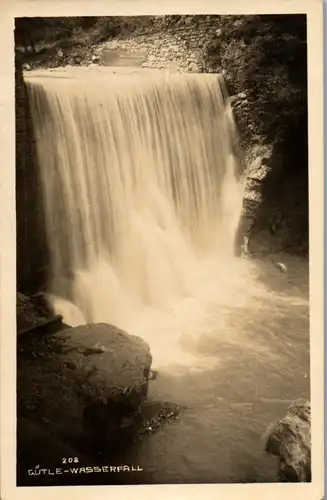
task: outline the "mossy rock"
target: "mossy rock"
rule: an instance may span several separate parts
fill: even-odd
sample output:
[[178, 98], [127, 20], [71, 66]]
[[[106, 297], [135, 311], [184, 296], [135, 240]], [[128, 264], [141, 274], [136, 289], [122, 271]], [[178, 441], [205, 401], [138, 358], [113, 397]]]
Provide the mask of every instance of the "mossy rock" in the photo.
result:
[[113, 438], [121, 428], [124, 418], [137, 412], [147, 395], [148, 379], [151, 363], [150, 347], [142, 340], [108, 324], [89, 324], [73, 328], [69, 328], [50, 336], [33, 337], [19, 344], [17, 372], [18, 378], [18, 417], [31, 419], [45, 430], [60, 437], [73, 447], [84, 441], [92, 441], [92, 431], [98, 441]]

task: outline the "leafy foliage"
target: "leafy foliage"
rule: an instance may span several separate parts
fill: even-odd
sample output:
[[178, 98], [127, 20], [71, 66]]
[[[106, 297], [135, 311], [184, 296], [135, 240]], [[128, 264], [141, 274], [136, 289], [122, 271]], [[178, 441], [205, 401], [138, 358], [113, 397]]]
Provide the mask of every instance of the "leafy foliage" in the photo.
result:
[[125, 33], [130, 33], [143, 26], [150, 27], [153, 23], [153, 18], [150, 16], [140, 16], [128, 17], [118, 16], [102, 17], [90, 16], [88, 17], [76, 17], [42, 18], [38, 17], [28, 18], [17, 18], [15, 26], [15, 36], [17, 45], [24, 45], [28, 44], [33, 40], [34, 44], [39, 41], [44, 41], [48, 39], [61, 40], [68, 38], [73, 42], [87, 45], [89, 41], [96, 43], [97, 39], [107, 39]]
[[307, 98], [307, 74], [306, 17], [302, 15], [263, 15], [259, 16], [231, 16], [221, 17], [219, 22], [221, 33], [216, 49], [221, 55], [221, 67], [225, 69], [232, 93], [244, 93], [251, 105], [249, 109], [252, 116], [247, 116], [242, 108], [243, 117], [239, 117], [241, 125], [250, 127], [248, 132], [267, 137], [268, 140], [282, 140], [290, 127], [299, 128], [306, 120]]

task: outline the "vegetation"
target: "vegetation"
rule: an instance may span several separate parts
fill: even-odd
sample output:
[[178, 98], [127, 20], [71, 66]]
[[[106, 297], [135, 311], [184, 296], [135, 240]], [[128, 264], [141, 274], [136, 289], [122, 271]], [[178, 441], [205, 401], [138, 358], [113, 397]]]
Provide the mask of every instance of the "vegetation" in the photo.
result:
[[150, 16], [140, 16], [130, 17], [112, 16], [110, 17], [72, 17], [50, 18], [20, 18], [16, 19], [15, 32], [15, 37], [16, 45], [24, 48], [28, 51], [37, 52], [35, 49], [36, 45], [41, 45], [40, 51], [50, 45], [57, 45], [71, 47], [82, 46], [87, 47], [90, 43], [95, 44], [101, 41], [115, 37], [123, 33], [130, 33], [141, 27], [151, 27], [154, 19]]
[[290, 129], [300, 129], [307, 122], [307, 76], [306, 15], [263, 15], [261, 16], [228, 16], [220, 18], [221, 37], [215, 49], [221, 54], [221, 67], [226, 70], [233, 93], [244, 93], [251, 106], [242, 106], [242, 114], [239, 118], [245, 135], [256, 139], [256, 136], [266, 137], [268, 141], [284, 141]]

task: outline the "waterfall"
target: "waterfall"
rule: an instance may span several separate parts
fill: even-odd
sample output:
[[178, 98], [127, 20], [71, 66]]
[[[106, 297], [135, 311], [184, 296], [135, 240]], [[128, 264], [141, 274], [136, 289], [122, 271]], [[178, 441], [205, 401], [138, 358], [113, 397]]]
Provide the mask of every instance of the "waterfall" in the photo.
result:
[[179, 298], [193, 295], [201, 265], [209, 259], [214, 259], [231, 272], [230, 263], [234, 253], [235, 238], [241, 212], [243, 191], [238, 179], [238, 163], [235, 155], [236, 133], [228, 95], [222, 77], [218, 75], [172, 74], [143, 70], [130, 74], [122, 71], [104, 73], [86, 70], [76, 74], [40, 72], [26, 78], [44, 197], [46, 224], [51, 260], [49, 288], [67, 322], [76, 323], [108, 321], [124, 328], [140, 309], [169, 310]]

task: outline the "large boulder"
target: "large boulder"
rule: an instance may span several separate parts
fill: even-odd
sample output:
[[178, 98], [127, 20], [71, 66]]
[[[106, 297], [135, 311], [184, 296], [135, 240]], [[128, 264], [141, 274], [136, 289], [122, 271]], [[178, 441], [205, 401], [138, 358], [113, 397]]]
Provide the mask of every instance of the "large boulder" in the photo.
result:
[[126, 407], [133, 410], [137, 409], [142, 402], [147, 393], [148, 377], [151, 364], [150, 350], [146, 342], [138, 337], [129, 334], [112, 325], [104, 324], [88, 324], [66, 330], [60, 333], [61, 345], [60, 359], [76, 373], [83, 372], [86, 382], [83, 387], [83, 394], [93, 400], [95, 393], [97, 402], [107, 403], [109, 402], [122, 404]]
[[271, 454], [279, 457], [279, 474], [281, 482], [311, 482], [311, 415], [309, 402], [295, 401], [289, 408], [285, 417], [277, 423], [268, 438], [266, 445], [266, 451]]
[[[151, 363], [150, 349], [144, 341], [109, 324], [89, 324], [73, 328], [69, 328], [49, 336], [34, 336], [23, 338], [18, 344], [18, 419], [27, 418], [41, 426], [46, 432], [59, 437], [69, 445], [86, 452], [90, 451], [90, 447], [96, 451], [100, 447], [105, 448], [112, 447], [115, 441], [119, 442], [120, 436], [131, 427], [147, 394], [148, 380]], [[82, 443], [87, 449], [80, 449]]]

